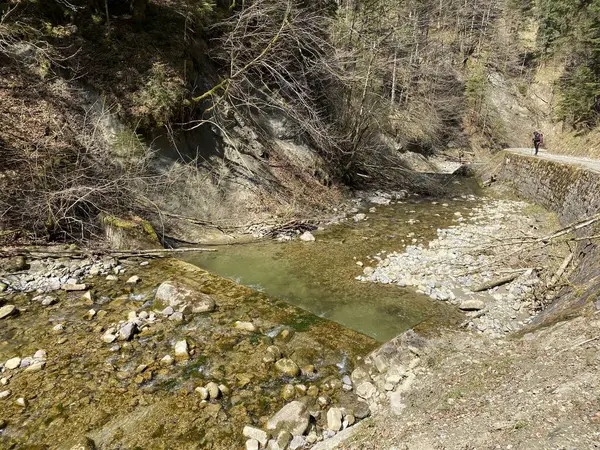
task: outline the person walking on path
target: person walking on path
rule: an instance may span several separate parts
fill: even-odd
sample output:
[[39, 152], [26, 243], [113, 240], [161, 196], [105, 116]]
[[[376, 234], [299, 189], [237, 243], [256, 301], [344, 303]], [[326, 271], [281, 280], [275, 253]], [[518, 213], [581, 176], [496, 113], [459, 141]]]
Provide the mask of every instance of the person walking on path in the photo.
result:
[[541, 144], [543, 143], [543, 134], [537, 131], [534, 131], [533, 136], [533, 140], [535, 152], [534, 155], [537, 155]]

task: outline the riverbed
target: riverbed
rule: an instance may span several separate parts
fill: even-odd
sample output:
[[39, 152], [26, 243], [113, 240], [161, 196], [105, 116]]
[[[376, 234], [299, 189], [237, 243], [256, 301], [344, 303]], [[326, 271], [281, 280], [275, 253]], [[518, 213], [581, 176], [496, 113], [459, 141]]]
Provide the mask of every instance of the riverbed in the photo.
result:
[[412, 289], [391, 285], [358, 282], [355, 278], [363, 273], [365, 267], [374, 266], [388, 253], [401, 250], [410, 245], [426, 244], [436, 237], [437, 231], [457, 224], [458, 214], [468, 217], [471, 211], [482, 201], [473, 194], [444, 199], [415, 198], [399, 201], [392, 201], [387, 205], [365, 204], [346, 220], [314, 232], [315, 241], [305, 242], [298, 239], [287, 242], [268, 241], [249, 244], [219, 246], [215, 253], [202, 253], [186, 256], [186, 261], [282, 300], [384, 342], [417, 325], [431, 329], [442, 326], [455, 326], [463, 317], [455, 306], [436, 301]]

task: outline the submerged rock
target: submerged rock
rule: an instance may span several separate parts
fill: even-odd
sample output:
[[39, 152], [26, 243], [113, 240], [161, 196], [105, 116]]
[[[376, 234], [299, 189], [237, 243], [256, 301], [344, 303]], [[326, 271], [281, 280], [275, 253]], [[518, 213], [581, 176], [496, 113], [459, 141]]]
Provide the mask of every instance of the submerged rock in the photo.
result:
[[155, 300], [156, 306], [162, 309], [169, 306], [173, 308], [190, 306], [193, 313], [197, 313], [210, 312], [215, 310], [216, 304], [214, 300], [211, 296], [192, 289], [179, 282], [163, 282], [159, 287], [155, 296]]
[[188, 346], [186, 339], [179, 341], [175, 344], [175, 358], [178, 359], [189, 359]]
[[297, 376], [300, 372], [300, 370], [296, 363], [292, 360], [287, 358], [282, 358], [275, 363], [275, 368], [285, 375], [293, 377]]
[[3, 366], [7, 369], [13, 370], [19, 367], [20, 367], [22, 359], [18, 357], [14, 357], [6, 361], [5, 365]]
[[0, 319], [2, 319], [15, 315], [18, 311], [16, 307], [16, 306], [8, 304], [0, 308]]
[[315, 241], [315, 238], [313, 234], [308, 231], [306, 231], [300, 236], [300, 240], [304, 241], [305, 242], [311, 242]]
[[235, 328], [240, 330], [252, 332], [256, 331], [256, 327], [253, 323], [249, 322], [236, 321], [234, 325]]

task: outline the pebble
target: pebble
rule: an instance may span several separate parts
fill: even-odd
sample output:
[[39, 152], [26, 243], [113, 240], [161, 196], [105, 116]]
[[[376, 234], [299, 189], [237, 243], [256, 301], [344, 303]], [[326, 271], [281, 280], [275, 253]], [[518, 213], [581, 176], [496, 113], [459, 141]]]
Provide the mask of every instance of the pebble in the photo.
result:
[[14, 357], [6, 361], [6, 364], [5, 362], [4, 367], [8, 369], [13, 370], [19, 367], [21, 367], [20, 366], [22, 359], [18, 357]]
[[57, 298], [50, 296], [44, 296], [41, 302], [42, 306], [50, 306], [57, 303], [58, 302]]
[[313, 234], [308, 231], [306, 231], [300, 236], [300, 240], [304, 241], [305, 242], [311, 242], [315, 241], [315, 238]]
[[216, 399], [220, 396], [220, 392], [219, 388], [217, 384], [213, 382], [210, 382], [205, 386], [208, 392], [210, 399]]
[[341, 409], [333, 407], [328, 410], [327, 415], [327, 427], [329, 430], [337, 432], [342, 428], [342, 421], [343, 415]]
[[281, 393], [281, 397], [285, 400], [291, 400], [295, 397], [296, 391], [295, 387], [291, 384], [287, 384], [282, 388]]
[[283, 358], [278, 360], [275, 364], [276, 369], [285, 375], [289, 376], [294, 377], [300, 374], [300, 370], [296, 363], [292, 360], [287, 358]]
[[460, 303], [459, 308], [464, 311], [477, 311], [481, 310], [485, 308], [485, 304], [483, 301], [479, 300], [467, 300]]
[[126, 282], [126, 283], [131, 284], [136, 284], [141, 281], [140, 277], [136, 275], [132, 275]]
[[199, 395], [202, 400], [206, 400], [209, 398], [209, 394], [208, 390], [204, 387], [196, 387], [195, 390], [195, 392]]
[[83, 291], [87, 289], [87, 285], [86, 284], [74, 283], [69, 283], [67, 284], [63, 284], [62, 287], [63, 290], [69, 292], [79, 291]]
[[0, 391], [0, 400], [6, 399], [7, 398], [11, 395], [11, 391], [9, 390], [3, 390], [5, 391]]
[[32, 364], [25, 369], [25, 372], [36, 372], [40, 371], [44, 368], [45, 364], [45, 361], [37, 361]]
[[169, 316], [169, 319], [170, 321], [181, 322], [184, 320], [184, 316], [182, 312], [177, 311], [175, 312]]
[[160, 360], [161, 364], [165, 366], [169, 366], [173, 364], [174, 362], [174, 358], [170, 355], [166, 355]]
[[289, 445], [289, 449], [292, 450], [297, 450], [303, 448], [306, 444], [306, 443], [305, 439], [301, 436], [294, 436]]
[[111, 343], [115, 341], [117, 338], [118, 337], [114, 334], [109, 332], [106, 332], [102, 337], [103, 342], [107, 343]]
[[118, 337], [120, 340], [127, 341], [131, 339], [132, 338], [136, 328], [135, 324], [131, 322], [124, 322], [119, 329], [119, 333]]
[[174, 311], [173, 307], [169, 306], [168, 306], [162, 310], [161, 313], [163, 316], [167, 316], [167, 317], [173, 314], [174, 312]]
[[118, 277], [116, 275], [110, 274], [111, 275], [107, 275], [105, 279], [108, 281], [118, 281]]
[[16, 399], [16, 404], [21, 407], [26, 407], [27, 405], [27, 400], [25, 398], [21, 397], [20, 397]]
[[188, 343], [185, 339], [177, 342], [176, 341], [175, 348], [175, 358], [178, 359], [189, 359], [188, 347]]
[[256, 326], [252, 323], [250, 322], [236, 321], [234, 325], [235, 328], [238, 329], [245, 331], [254, 332], [256, 331]]
[[18, 310], [15, 305], [14, 305], [9, 304], [4, 306], [0, 307], [0, 319], [3, 319], [11, 316], [17, 314]]

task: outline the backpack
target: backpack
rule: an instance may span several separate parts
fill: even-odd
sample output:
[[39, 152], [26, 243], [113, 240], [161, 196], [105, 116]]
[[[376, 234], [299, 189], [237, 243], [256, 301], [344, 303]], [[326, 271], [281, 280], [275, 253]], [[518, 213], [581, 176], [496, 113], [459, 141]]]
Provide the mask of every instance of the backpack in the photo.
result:
[[537, 142], [540, 142], [541, 140], [541, 136], [539, 132], [535, 131], [534, 133], [534, 137], [533, 140]]

